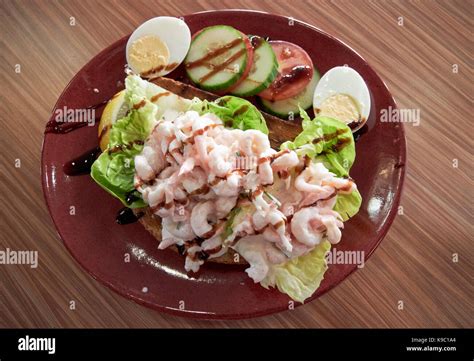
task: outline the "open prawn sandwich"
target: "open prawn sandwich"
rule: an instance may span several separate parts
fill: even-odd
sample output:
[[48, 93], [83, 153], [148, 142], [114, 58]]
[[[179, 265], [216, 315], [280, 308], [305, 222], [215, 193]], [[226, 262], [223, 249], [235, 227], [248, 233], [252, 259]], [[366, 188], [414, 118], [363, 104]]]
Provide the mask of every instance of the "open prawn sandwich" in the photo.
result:
[[[121, 201], [157, 240], [159, 249], [172, 249], [183, 255], [183, 267], [192, 275], [207, 262], [248, 264], [246, 271], [251, 278], [266, 288], [275, 287], [301, 303], [313, 294], [319, 285], [327, 268], [325, 257], [332, 245], [341, 241], [344, 222], [357, 213], [361, 203], [361, 197], [349, 172], [355, 158], [355, 147], [352, 132], [348, 125], [336, 119], [320, 115], [313, 119], [301, 108], [301, 127], [260, 112], [251, 102], [242, 98], [228, 95], [219, 98], [202, 90], [165, 78], [148, 81], [132, 73], [125, 79], [125, 89], [113, 97], [104, 110], [99, 129], [99, 141], [102, 152], [91, 166], [91, 177], [103, 188]], [[288, 139], [289, 133], [297, 136]]]

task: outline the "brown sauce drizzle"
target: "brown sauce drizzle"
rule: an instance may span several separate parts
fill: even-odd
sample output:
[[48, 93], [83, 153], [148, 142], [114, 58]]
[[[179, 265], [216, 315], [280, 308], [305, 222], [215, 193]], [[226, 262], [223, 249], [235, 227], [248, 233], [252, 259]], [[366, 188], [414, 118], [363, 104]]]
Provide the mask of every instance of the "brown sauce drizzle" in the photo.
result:
[[252, 191], [250, 196], [251, 200], [253, 200], [261, 194], [263, 193], [263, 188], [260, 184], [253, 192]]
[[354, 141], [357, 142], [364, 134], [368, 132], [369, 129], [367, 123], [358, 130], [354, 133]]
[[244, 48], [239, 51], [225, 61], [220, 64], [216, 66], [210, 71], [199, 79], [199, 82], [202, 83], [204, 82], [213, 76], [218, 73], [240, 57], [248, 50]]
[[341, 138], [343, 139], [339, 139], [331, 148], [334, 152], [338, 152], [344, 148], [344, 147], [350, 143], [350, 138]]
[[125, 194], [125, 202], [129, 205], [140, 199], [140, 198], [135, 190], [133, 190]]
[[219, 245], [219, 246], [209, 250], [202, 250], [194, 254], [192, 258], [195, 261], [197, 259], [205, 261], [210, 257], [210, 255], [217, 253], [222, 250], [222, 245]]
[[203, 260], [204, 261], [208, 259], [210, 255], [205, 251], [201, 250], [203, 251], [200, 251], [196, 253], [195, 252], [194, 259], [197, 257], [199, 260]]
[[[332, 133], [326, 134], [324, 136], [316, 138], [311, 143], [316, 144], [324, 140], [324, 141], [328, 141], [332, 140], [340, 135], [346, 133], [346, 129], [338, 129], [337, 131]], [[331, 150], [335, 152], [339, 152], [341, 150], [347, 145], [351, 142], [350, 136], [346, 138], [342, 138], [337, 140], [337, 141], [333, 146], [332, 144]]]
[[199, 188], [195, 190], [188, 194], [191, 196], [201, 195], [202, 194], [206, 194], [209, 190], [210, 189], [208, 184], [205, 184]]
[[271, 158], [270, 156], [265, 156], [267, 157], [262, 157], [258, 159], [257, 164], [260, 165], [264, 163], [268, 162], [272, 159]]
[[150, 209], [152, 213], [154, 213], [160, 208], [164, 206], [164, 202], [161, 202], [154, 206], [150, 206]]
[[[281, 76], [275, 81], [271, 84], [269, 88], [272, 92], [273, 95], [276, 95], [284, 90], [291, 84], [305, 78], [310, 78], [312, 70], [310, 66], [306, 65], [299, 65], [294, 67], [286, 74]], [[285, 73], [290, 69], [283, 69], [281, 73]]]
[[272, 160], [274, 160], [288, 153], [290, 153], [290, 150], [288, 149], [284, 149], [282, 150], [281, 150], [276, 153], [274, 153], [271, 157]]
[[221, 222], [218, 222], [213, 225], [211, 230], [200, 237], [204, 240], [207, 239], [208, 239], [214, 236], [220, 226], [222, 225], [223, 221], [219, 221]]
[[138, 103], [133, 105], [133, 109], [137, 110], [138, 109], [146, 105], [146, 101], [147, 100], [143, 99]]
[[96, 158], [101, 154], [101, 150], [99, 147], [95, 147], [88, 151], [68, 162], [63, 165], [63, 169], [65, 174], [69, 176], [74, 176], [88, 174], [90, 173], [91, 167]]
[[217, 177], [217, 176], [208, 184], [211, 186], [215, 186], [220, 183], [220, 182], [225, 180], [225, 178]]
[[283, 155], [290, 152], [290, 150], [288, 149], [283, 149], [269, 156], [259, 158], [257, 162], [258, 165], [260, 165], [268, 161], [273, 161]]
[[138, 212], [136, 215], [131, 208], [126, 207], [121, 209], [118, 213], [116, 217], [116, 223], [120, 225], [124, 225], [134, 223], [140, 218], [144, 215], [144, 212]]
[[287, 170], [282, 170], [278, 172], [278, 174], [280, 178], [280, 179], [284, 180], [289, 178], [290, 174]]
[[259, 36], [254, 35], [250, 37], [250, 41], [252, 46], [255, 52], [255, 50], [256, 50], [263, 44], [264, 40], [263, 38]]
[[235, 173], [242, 177], [247, 174], [248, 174], [249, 170], [250, 169], [242, 169], [238, 168], [230, 171], [226, 176], [226, 178], [234, 173]]
[[176, 249], [177, 247], [178, 252], [180, 255], [184, 255], [186, 251], [186, 249], [185, 245], [182, 245], [176, 244]]
[[172, 63], [165, 65], [161, 65], [157, 67], [151, 69], [141, 73], [140, 75], [144, 77], [147, 77], [154, 74], [154, 73], [158, 73], [164, 70], [169, 71], [171, 71], [175, 69], [179, 64], [175, 62], [176, 63]]
[[332, 133], [326, 134], [324, 136], [316, 138], [311, 142], [314, 144], [316, 144], [324, 140], [325, 141], [329, 141], [345, 133], [346, 131], [346, 129], [338, 129], [337, 131]]
[[243, 114], [249, 109], [248, 105], [243, 105], [238, 108], [238, 109], [234, 111], [233, 116], [237, 116]]
[[323, 187], [324, 186], [328, 186], [332, 187], [336, 189], [336, 191], [341, 191], [348, 192], [351, 188], [353, 184], [353, 182], [351, 178], [349, 181], [348, 179], [348, 183], [347, 185], [340, 188], [337, 188], [334, 182], [328, 182], [324, 181], [321, 183]]
[[321, 199], [318, 200], [313, 203], [301, 208], [308, 208], [314, 206], [316, 206], [319, 202], [323, 202], [329, 200], [334, 197], [337, 196], [337, 190], [335, 190], [335, 191], [328, 196], [328, 197]]
[[205, 252], [211, 255], [217, 253], [222, 250], [222, 245], [220, 245], [212, 249], [206, 250]]
[[157, 101], [160, 97], [167, 96], [171, 94], [170, 92], [162, 92], [164, 93], [160, 93], [155, 95], [150, 98], [150, 101], [153, 103]]
[[110, 156], [110, 154], [118, 152], [123, 151], [126, 149], [131, 149], [135, 144], [139, 145], [143, 145], [144, 143], [143, 141], [139, 140], [135, 140], [135, 141], [125, 144], [120, 144], [108, 149], [108, 153]]
[[276, 229], [281, 228], [279, 227], [285, 226], [285, 221], [283, 220], [278, 221], [277, 223], [273, 224], [273, 227]]
[[295, 167], [295, 177], [299, 176], [306, 168], [310, 165], [311, 161], [310, 157], [306, 155], [305, 154], [303, 160], [303, 164], [302, 166], [298, 165], [299, 166]]
[[47, 123], [46, 128], [44, 133], [46, 134], [50, 133], [59, 134], [64, 134], [69, 133], [69, 132], [83, 127], [87, 125], [89, 123], [84, 122], [80, 122], [74, 123], [70, 122], [68, 123], [60, 123], [55, 120], [52, 120]]
[[361, 124], [359, 123], [365, 123], [366, 121], [366, 119], [365, 118], [361, 118], [360, 114], [359, 116], [360, 117], [356, 120], [351, 121], [348, 125], [351, 130], [352, 128], [352, 130], [356, 128]]
[[197, 135], [198, 136], [205, 134], [203, 133], [213, 128], [220, 126], [222, 126], [222, 124], [210, 124], [208, 125], [195, 131], [190, 137], [185, 140], [185, 142], [190, 144], [194, 144], [194, 139]]
[[243, 39], [241, 38], [237, 38], [239, 39], [235, 39], [231, 42], [224, 45], [219, 48], [212, 50], [202, 57], [194, 61], [188, 63], [184, 66], [189, 69], [200, 66], [209, 65], [208, 62], [213, 59], [223, 54], [227, 51], [242, 43]]

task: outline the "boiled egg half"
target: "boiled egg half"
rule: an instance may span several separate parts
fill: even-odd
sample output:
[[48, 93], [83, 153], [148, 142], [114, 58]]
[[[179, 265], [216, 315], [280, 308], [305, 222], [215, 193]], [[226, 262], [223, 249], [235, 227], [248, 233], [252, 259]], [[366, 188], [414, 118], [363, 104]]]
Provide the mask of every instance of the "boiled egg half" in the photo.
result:
[[349, 125], [353, 131], [360, 129], [365, 123], [370, 113], [371, 103], [369, 90], [365, 82], [358, 72], [347, 66], [339, 66], [331, 69], [325, 73], [316, 86], [313, 98], [313, 106], [315, 115], [319, 115], [326, 116], [337, 119]]
[[169, 73], [179, 66], [186, 56], [190, 46], [191, 38], [191, 33], [189, 28], [183, 20], [175, 17], [162, 16], [150, 19], [141, 25], [133, 32], [128, 41], [126, 47], [126, 57], [128, 65], [134, 73], [138, 74], [146, 78], [153, 78], [165, 75]]

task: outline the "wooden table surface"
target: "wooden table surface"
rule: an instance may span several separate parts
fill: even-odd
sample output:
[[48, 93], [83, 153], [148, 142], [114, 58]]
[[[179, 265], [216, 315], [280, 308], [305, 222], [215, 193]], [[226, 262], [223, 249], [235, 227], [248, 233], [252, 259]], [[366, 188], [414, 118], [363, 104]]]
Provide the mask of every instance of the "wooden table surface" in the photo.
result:
[[[24, 265], [0, 265], [0, 327], [473, 327], [473, 235], [472, 78], [472, 29], [473, 7], [472, 1], [297, 1], [134, 1], [129, 4], [124, 1], [0, 1], [1, 55], [1, 179], [0, 193], [2, 198], [0, 250], [39, 250], [39, 268], [33, 269]], [[40, 155], [44, 126], [59, 95], [76, 72], [102, 49], [130, 32], [147, 18], [160, 15], [178, 16], [198, 11], [225, 8], [244, 8], [261, 10], [293, 17], [312, 24], [341, 39], [365, 57], [385, 81], [401, 108], [420, 109], [421, 121], [419, 125], [405, 124], [408, 147], [408, 166], [401, 211], [381, 245], [364, 267], [327, 294], [307, 305], [280, 314], [244, 321], [198, 321], [161, 314], [138, 305], [116, 294], [88, 276], [73, 259], [59, 240], [45, 205], [40, 180]], [[75, 311], [68, 308], [72, 299], [76, 304]], [[16, 72], [16, 64], [21, 64], [21, 72]], [[14, 167], [19, 158], [22, 167]], [[71, 16], [77, 24], [71, 26]]]

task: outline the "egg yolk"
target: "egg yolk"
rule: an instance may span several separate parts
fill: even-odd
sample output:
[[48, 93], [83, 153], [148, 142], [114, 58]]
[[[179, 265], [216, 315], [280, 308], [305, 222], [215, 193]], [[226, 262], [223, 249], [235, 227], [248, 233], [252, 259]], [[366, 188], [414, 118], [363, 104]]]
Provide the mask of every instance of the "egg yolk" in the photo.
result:
[[319, 109], [318, 114], [319, 115], [325, 116], [337, 119], [347, 124], [354, 122], [359, 122], [361, 117], [358, 104], [355, 99], [348, 95], [344, 94], [336, 94], [331, 96], [324, 100]]
[[144, 76], [151, 75], [164, 69], [169, 62], [170, 54], [168, 46], [159, 37], [152, 35], [147, 35], [138, 39], [131, 44], [129, 51], [129, 64], [135, 71]]

